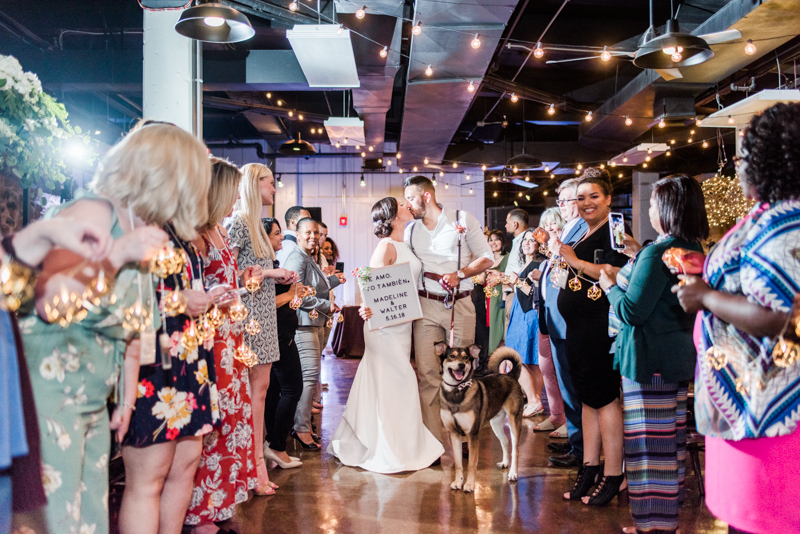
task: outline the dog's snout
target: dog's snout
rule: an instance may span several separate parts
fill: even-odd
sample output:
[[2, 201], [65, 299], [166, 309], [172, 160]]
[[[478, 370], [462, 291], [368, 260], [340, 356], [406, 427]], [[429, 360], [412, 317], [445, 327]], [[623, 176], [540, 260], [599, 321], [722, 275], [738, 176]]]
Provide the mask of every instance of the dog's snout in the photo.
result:
[[461, 370], [465, 369], [465, 367], [466, 367], [464, 363], [459, 363], [458, 368]]

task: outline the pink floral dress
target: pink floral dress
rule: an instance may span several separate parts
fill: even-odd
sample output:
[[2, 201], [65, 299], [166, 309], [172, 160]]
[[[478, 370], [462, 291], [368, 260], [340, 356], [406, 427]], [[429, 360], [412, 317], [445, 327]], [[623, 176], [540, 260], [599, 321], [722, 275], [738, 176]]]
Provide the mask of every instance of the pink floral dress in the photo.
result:
[[[227, 520], [233, 516], [236, 505], [247, 500], [248, 490], [257, 488], [257, 478], [254, 447], [254, 437], [248, 367], [234, 357], [235, 349], [242, 341], [242, 323], [232, 323], [226, 315], [214, 338], [214, 354], [221, 420], [212, 432], [204, 437], [202, 454], [195, 478], [191, 502], [185, 520], [187, 526]], [[217, 249], [211, 241], [204, 237], [208, 253], [204, 261], [204, 281], [206, 289], [222, 283], [235, 286], [237, 263], [230, 253], [229, 246], [222, 250]]]

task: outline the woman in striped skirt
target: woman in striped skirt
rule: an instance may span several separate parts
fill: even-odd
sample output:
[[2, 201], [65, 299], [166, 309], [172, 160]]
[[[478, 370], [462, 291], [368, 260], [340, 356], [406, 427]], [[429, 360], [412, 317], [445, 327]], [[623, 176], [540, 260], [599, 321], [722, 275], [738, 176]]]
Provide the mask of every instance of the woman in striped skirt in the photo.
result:
[[620, 322], [614, 364], [622, 376], [624, 399], [624, 443], [631, 511], [635, 525], [622, 530], [631, 534], [640, 532], [657, 533], [676, 531], [684, 477], [686, 437], [686, 407], [688, 383], [693, 378], [696, 356], [692, 335], [694, 316], [683, 312], [670, 288], [679, 281], [662, 260], [663, 252], [674, 247], [702, 252], [700, 242], [707, 238], [709, 228], [701, 187], [692, 177], [678, 175], [659, 180], [654, 186], [650, 201], [650, 222], [659, 235], [655, 242], [641, 249], [631, 261], [618, 272], [603, 271], [599, 283], [608, 296], [612, 310]]

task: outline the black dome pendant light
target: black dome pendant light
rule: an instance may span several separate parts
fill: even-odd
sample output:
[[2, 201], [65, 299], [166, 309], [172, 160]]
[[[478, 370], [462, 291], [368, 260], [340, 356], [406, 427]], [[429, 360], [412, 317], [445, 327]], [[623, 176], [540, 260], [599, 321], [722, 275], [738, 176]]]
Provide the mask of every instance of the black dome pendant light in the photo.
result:
[[251, 38], [255, 35], [255, 31], [246, 16], [232, 7], [222, 4], [204, 0], [196, 0], [196, 5], [183, 11], [174, 28], [179, 34], [199, 41], [223, 43], [233, 43], [243, 41]]
[[278, 149], [278, 153], [291, 156], [309, 156], [317, 153], [312, 144], [302, 140], [299, 131], [297, 140], [292, 139], [282, 144]]
[[640, 44], [633, 61], [634, 65], [640, 68], [659, 69], [672, 69], [700, 64], [712, 58], [714, 54], [707, 41], [697, 36], [680, 32], [678, 22], [671, 11], [671, 17], [666, 24], [666, 32], [662, 35], [657, 35], [653, 23], [653, 0], [650, 0], [650, 26], [643, 35]]

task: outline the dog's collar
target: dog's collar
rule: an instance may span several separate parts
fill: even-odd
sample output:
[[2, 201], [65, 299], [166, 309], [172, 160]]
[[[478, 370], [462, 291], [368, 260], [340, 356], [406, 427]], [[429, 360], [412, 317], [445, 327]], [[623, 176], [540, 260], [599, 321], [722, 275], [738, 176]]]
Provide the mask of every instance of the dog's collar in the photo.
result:
[[455, 388], [460, 391], [469, 387], [473, 384], [473, 380], [471, 379], [467, 381], [465, 381], [455, 385], [449, 383], [445, 380], [443, 378], [443, 382], [447, 385], [451, 387]]

